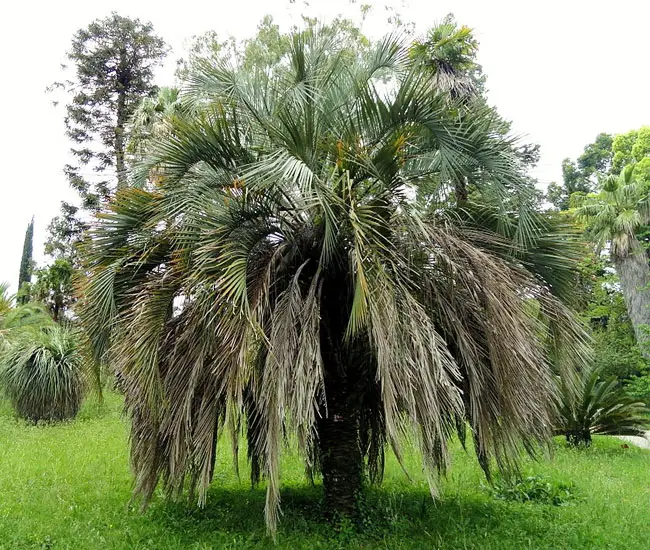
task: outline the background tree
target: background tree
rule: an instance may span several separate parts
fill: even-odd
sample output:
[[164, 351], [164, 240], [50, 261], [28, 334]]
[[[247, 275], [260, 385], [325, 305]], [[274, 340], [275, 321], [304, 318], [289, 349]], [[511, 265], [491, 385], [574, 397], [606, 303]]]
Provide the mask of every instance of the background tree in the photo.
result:
[[132, 425], [132, 456], [138, 493], [148, 500], [161, 480], [169, 497], [182, 493], [187, 478], [203, 504], [214, 470], [215, 448], [227, 414], [235, 427], [246, 421], [252, 471], [267, 478], [266, 522], [273, 531], [278, 517], [281, 454], [286, 434], [297, 443], [311, 472], [322, 472], [326, 510], [353, 516], [364, 487], [365, 472], [375, 482], [382, 478], [385, 448], [391, 444], [398, 458], [405, 430], [415, 438], [433, 486], [435, 473], [446, 468], [448, 443], [456, 430], [463, 439], [469, 422], [480, 463], [488, 473], [493, 459], [505, 471], [516, 462], [519, 451], [545, 441], [551, 430], [554, 383], [548, 361], [550, 348], [569, 363], [581, 359], [585, 335], [558, 298], [574, 268], [571, 239], [556, 233], [552, 218], [532, 215], [509, 220], [508, 231], [490, 231], [485, 220], [505, 221], [506, 208], [461, 221], [442, 204], [428, 213], [412, 197], [425, 180], [447, 185], [460, 173], [469, 175], [486, 195], [514, 197], [527, 189], [512, 141], [493, 131], [485, 110], [460, 120], [447, 95], [432, 93], [434, 77], [408, 58], [408, 42], [396, 35], [360, 51], [348, 47], [345, 38], [328, 27], [291, 34], [289, 53], [273, 68], [202, 64], [189, 77], [183, 99], [196, 109], [189, 117], [171, 117], [169, 134], [151, 143], [146, 167], [164, 175], [151, 187], [123, 189], [95, 229], [87, 248], [89, 277], [81, 314], [98, 359], [110, 358], [122, 378]]
[[[290, 50], [292, 33], [300, 32], [296, 25], [289, 32], [283, 32], [270, 15], [266, 15], [258, 25], [255, 35], [249, 39], [239, 40], [232, 36], [224, 37], [213, 31], [208, 31], [202, 35], [193, 37], [187, 58], [178, 60], [177, 77], [180, 81], [186, 80], [190, 75], [201, 70], [201, 66], [217, 65], [227, 62], [237, 63], [248, 70], [265, 68], [269, 71], [282, 70], [282, 64]], [[341, 41], [342, 48], [347, 50], [351, 58], [368, 48], [369, 42], [355, 22], [349, 19], [337, 16], [325, 25], [313, 18], [302, 16], [302, 30], [320, 28], [320, 32], [336, 34]]]
[[562, 161], [562, 184], [550, 183], [547, 192], [547, 198], [558, 210], [567, 210], [570, 206], [570, 198], [573, 193], [591, 193], [597, 189], [599, 180], [611, 172], [614, 153], [612, 148], [613, 142], [613, 136], [601, 132], [592, 143], [588, 144], [575, 162], [567, 158]]
[[[66, 133], [75, 145], [71, 150], [78, 164], [66, 166], [65, 171], [70, 183], [80, 194], [84, 208], [95, 209], [110, 196], [114, 187], [123, 188], [127, 185], [126, 172], [126, 145], [128, 141], [127, 124], [143, 97], [153, 96], [157, 90], [153, 80], [155, 66], [161, 63], [167, 52], [167, 48], [163, 40], [155, 34], [151, 24], [112, 13], [109, 17], [93, 21], [87, 28], [81, 29], [74, 35], [67, 57], [75, 73], [73, 79], [54, 85], [63, 88], [71, 97], [66, 107]], [[82, 170], [95, 172], [100, 179], [91, 182]]]
[[36, 280], [32, 287], [32, 295], [34, 299], [44, 303], [50, 312], [54, 321], [59, 322], [63, 320], [66, 313], [75, 302], [73, 283], [73, 277], [74, 271], [73, 267], [68, 260], [61, 258], [57, 258], [51, 265], [37, 270], [36, 275]]
[[477, 63], [478, 42], [474, 36], [472, 29], [466, 26], [459, 26], [456, 22], [453, 14], [448, 14], [441, 22], [433, 26], [428, 32], [424, 40], [415, 42], [410, 51], [410, 55], [416, 62], [421, 63], [432, 73], [435, 88], [449, 94], [455, 99], [483, 94], [484, 88], [484, 79], [481, 66]]
[[604, 378], [614, 376], [623, 383], [628, 383], [636, 376], [644, 375], [649, 365], [640, 352], [637, 344], [633, 326], [630, 321], [624, 297], [620, 289], [620, 280], [611, 264], [610, 258], [588, 254], [580, 266], [581, 288], [577, 290], [581, 295], [580, 313], [585, 323], [590, 327], [593, 338], [594, 352], [594, 364]]
[[18, 284], [18, 302], [23, 304], [29, 302], [29, 288], [31, 281], [34, 264], [33, 259], [33, 245], [34, 223], [33, 217], [28, 225], [25, 234], [24, 242], [20, 266]]
[[650, 126], [645, 126], [638, 130], [634, 130], [624, 134], [617, 135], [612, 144], [613, 155], [612, 169], [615, 173], [619, 173], [626, 165], [634, 164], [634, 174], [635, 178], [646, 185], [650, 188]]
[[46, 255], [54, 259], [63, 259], [70, 263], [74, 268], [79, 268], [79, 253], [78, 248], [83, 239], [84, 232], [88, 227], [87, 221], [82, 220], [80, 216], [81, 213], [79, 208], [67, 202], [62, 202], [60, 214], [53, 219], [48, 226], [48, 235], [44, 250]]
[[636, 235], [637, 231], [648, 222], [649, 207], [647, 185], [636, 178], [634, 165], [627, 165], [618, 176], [609, 176], [603, 183], [601, 191], [596, 195], [587, 196], [576, 211], [578, 218], [586, 222], [587, 226], [599, 249], [608, 246], [610, 254], [620, 280], [622, 290], [638, 343], [646, 358], [650, 352], [650, 269], [646, 253]]
[[[161, 63], [168, 50], [163, 40], [156, 35], [151, 24], [113, 13], [104, 19], [98, 19], [74, 34], [67, 58], [74, 74], [71, 79], [53, 84], [53, 88], [64, 90], [69, 97], [66, 107], [65, 127], [67, 135], [74, 144], [70, 150], [76, 162], [65, 166], [65, 172], [70, 184], [80, 195], [81, 207], [63, 201], [61, 213], [50, 222], [45, 252], [56, 261], [63, 260], [48, 274], [43, 270], [40, 288], [42, 295], [56, 296], [56, 300], [63, 308], [75, 301], [71, 293], [66, 298], [59, 294], [60, 289], [72, 287], [67, 283], [60, 285], [61, 266], [68, 265], [75, 269], [79, 268], [78, 246], [88, 225], [88, 212], [94, 212], [110, 197], [116, 188], [123, 188], [128, 184], [126, 176], [130, 127], [129, 122], [143, 98], [154, 97], [158, 90], [153, 81], [155, 67]], [[46, 281], [53, 283], [45, 293]]]

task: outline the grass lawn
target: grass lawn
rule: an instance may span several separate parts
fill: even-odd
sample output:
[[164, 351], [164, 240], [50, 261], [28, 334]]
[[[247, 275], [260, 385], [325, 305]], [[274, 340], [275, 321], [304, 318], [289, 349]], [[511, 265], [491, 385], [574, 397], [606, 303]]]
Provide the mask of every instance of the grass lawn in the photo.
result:
[[[363, 533], [347, 524], [334, 529], [319, 519], [319, 487], [312, 487], [304, 480], [302, 464], [294, 456], [286, 456], [283, 466], [283, 513], [276, 548], [474, 548], [478, 549], [567, 548], [601, 548], [650, 549], [650, 452], [624, 446], [614, 438], [597, 437], [590, 450], [570, 450], [558, 439], [553, 460], [525, 463], [525, 475], [542, 475], [554, 482], [573, 483], [575, 498], [563, 506], [498, 500], [491, 494], [476, 463], [460, 449], [454, 453], [454, 463], [447, 479], [442, 482], [442, 499], [436, 503], [431, 500], [415, 456], [408, 463], [413, 482], [408, 481], [393, 459], [389, 460], [383, 487], [369, 493]], [[159, 496], [145, 513], [128, 506], [131, 490], [127, 451], [127, 428], [120, 416], [121, 398], [110, 394], [102, 411], [88, 402], [75, 422], [57, 426], [28, 426], [14, 418], [6, 404], [0, 404], [0, 548], [68, 548], [73, 549], [274, 548], [265, 531], [263, 517], [264, 489], [250, 490], [243, 466], [241, 482], [234, 476], [226, 442], [222, 445], [215, 482], [204, 510], [182, 504], [167, 504]]]

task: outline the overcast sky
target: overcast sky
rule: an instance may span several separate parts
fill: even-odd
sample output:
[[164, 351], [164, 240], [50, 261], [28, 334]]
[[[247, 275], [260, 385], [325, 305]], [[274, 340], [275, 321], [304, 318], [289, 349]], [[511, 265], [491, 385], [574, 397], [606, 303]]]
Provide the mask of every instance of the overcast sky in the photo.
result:
[[298, 22], [300, 12], [327, 19], [338, 13], [349, 15], [359, 13], [359, 3], [369, 3], [375, 6], [363, 30], [375, 37], [390, 29], [384, 5], [394, 6], [406, 20], [415, 21], [420, 32], [452, 11], [459, 22], [473, 27], [480, 42], [479, 61], [488, 77], [489, 98], [505, 118], [514, 121], [513, 131], [542, 146], [542, 158], [535, 175], [544, 183], [561, 179], [560, 164], [564, 157], [575, 158], [600, 131], [617, 133], [650, 124], [650, 78], [647, 24], [650, 19], [650, 2], [643, 0], [620, 0], [613, 2], [582, 0], [549, 0], [533, 3], [520, 0], [401, 0], [363, 1], [353, 5], [344, 0], [313, 0], [308, 4], [286, 0], [238, 0], [234, 2], [195, 0], [165, 2], [160, 0], [36, 0], [30, 1], [0, 0], [1, 109], [0, 156], [0, 279], [16, 286], [25, 228], [33, 214], [36, 222], [35, 257], [41, 262], [46, 226], [58, 210], [61, 199], [75, 199], [62, 173], [69, 145], [64, 135], [63, 110], [52, 106], [44, 88], [61, 77], [60, 67], [74, 31], [111, 12], [152, 21], [157, 32], [170, 44], [174, 51], [158, 75], [160, 84], [172, 84], [175, 61], [190, 37], [211, 30], [241, 38], [252, 35], [261, 17], [270, 13], [283, 28]]

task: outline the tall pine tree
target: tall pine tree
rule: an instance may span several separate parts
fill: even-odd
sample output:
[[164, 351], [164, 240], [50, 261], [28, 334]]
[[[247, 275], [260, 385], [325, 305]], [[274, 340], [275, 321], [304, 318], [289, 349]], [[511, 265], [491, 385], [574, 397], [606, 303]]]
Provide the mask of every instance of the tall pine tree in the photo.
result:
[[66, 133], [73, 143], [71, 151], [77, 162], [64, 168], [71, 185], [80, 193], [85, 208], [95, 209], [114, 192], [115, 187], [126, 187], [126, 145], [128, 141], [128, 122], [143, 98], [154, 96], [157, 89], [153, 82], [155, 67], [161, 63], [167, 52], [167, 47], [163, 39], [156, 35], [151, 24], [112, 13], [109, 17], [93, 21], [89, 26], [76, 32], [67, 56], [73, 67], [74, 77], [66, 82], [54, 84], [68, 91], [70, 99], [66, 106]]
[[117, 189], [126, 187], [127, 149], [130, 130], [129, 121], [143, 98], [156, 96], [157, 88], [153, 83], [155, 67], [161, 63], [169, 50], [162, 38], [155, 34], [152, 24], [113, 13], [104, 19], [97, 19], [75, 33], [67, 56], [73, 74], [69, 80], [55, 83], [52, 88], [64, 89], [68, 96], [65, 120], [66, 133], [72, 142], [71, 152], [76, 162], [65, 166], [64, 170], [70, 184], [79, 194], [81, 201], [81, 210], [75, 205], [63, 202], [61, 212], [49, 226], [50, 235], [45, 251], [56, 258], [64, 258], [73, 265], [78, 264], [76, 248], [85, 228], [83, 211], [94, 212], [101, 208]]
[[22, 255], [19, 274], [18, 289], [19, 289], [18, 298], [18, 302], [23, 304], [29, 302], [29, 285], [31, 282], [33, 267], [33, 241], [34, 221], [33, 216], [26, 230]]

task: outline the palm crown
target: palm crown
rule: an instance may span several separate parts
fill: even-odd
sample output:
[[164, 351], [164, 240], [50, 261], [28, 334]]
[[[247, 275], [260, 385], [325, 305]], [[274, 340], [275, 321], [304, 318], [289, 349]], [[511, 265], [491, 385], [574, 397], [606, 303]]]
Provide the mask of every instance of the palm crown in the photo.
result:
[[635, 166], [631, 164], [623, 168], [618, 176], [609, 176], [602, 182], [600, 193], [580, 197], [576, 215], [586, 223], [599, 248], [609, 245], [612, 259], [621, 283], [621, 287], [638, 342], [644, 355], [650, 356], [650, 304], [648, 291], [650, 287], [650, 268], [646, 251], [637, 238], [637, 234], [650, 218], [647, 184], [639, 180], [635, 175]]
[[[136, 490], [148, 498], [161, 478], [170, 496], [181, 493], [187, 475], [203, 503], [213, 472], [217, 437], [223, 426], [237, 427], [245, 419], [254, 482], [262, 475], [267, 479], [267, 522], [272, 530], [277, 522], [281, 441], [293, 433], [311, 471], [322, 471], [327, 502], [345, 514], [355, 505], [366, 466], [372, 479], [381, 479], [385, 444], [390, 443], [399, 459], [404, 433], [414, 434], [428, 472], [445, 470], [449, 437], [469, 422], [483, 467], [493, 456], [501, 467], [511, 466], [521, 445], [530, 450], [551, 432], [553, 379], [547, 360], [547, 345], [568, 344], [569, 357], [582, 346], [582, 332], [553, 293], [551, 277], [569, 273], [572, 258], [548, 245], [549, 220], [504, 223], [504, 211], [493, 232], [474, 219], [461, 223], [444, 205], [424, 216], [413, 198], [420, 183], [438, 182], [440, 189], [462, 173], [495, 196], [516, 196], [520, 178], [511, 142], [490, 134], [487, 110], [461, 125], [447, 99], [433, 94], [430, 78], [411, 63], [399, 37], [389, 37], [362, 55], [342, 46], [326, 31], [295, 34], [290, 54], [274, 71], [205, 65], [190, 80], [182, 99], [194, 115], [170, 117], [164, 137], [151, 144], [148, 160], [137, 173], [144, 189], [123, 190], [96, 225], [88, 255], [89, 280], [82, 312], [99, 360], [111, 360], [119, 375], [132, 421], [132, 458], [137, 478]], [[533, 258], [538, 247], [558, 269], [542, 274]], [[147, 184], [151, 169], [164, 177]]]
[[601, 248], [611, 242], [611, 252], [616, 256], [623, 257], [629, 254], [637, 245], [636, 233], [649, 219], [648, 189], [646, 185], [634, 177], [634, 164], [625, 167], [619, 175], [612, 175], [605, 178], [601, 185], [601, 191], [597, 194], [580, 197], [576, 213], [579, 218], [587, 222], [596, 240]]

